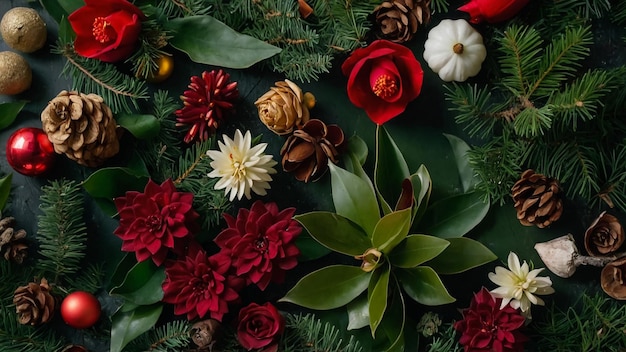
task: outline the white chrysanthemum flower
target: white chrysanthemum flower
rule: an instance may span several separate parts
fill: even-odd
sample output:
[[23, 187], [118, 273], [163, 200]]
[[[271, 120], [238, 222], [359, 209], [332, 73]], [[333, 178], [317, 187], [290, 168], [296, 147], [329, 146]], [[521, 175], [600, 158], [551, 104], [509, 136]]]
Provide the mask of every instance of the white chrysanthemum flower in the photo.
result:
[[264, 152], [268, 143], [260, 143], [252, 147], [251, 144], [252, 138], [249, 130], [243, 136], [240, 130], [236, 130], [234, 140], [223, 134], [223, 143], [218, 140], [219, 150], [209, 150], [206, 154], [213, 160], [210, 164], [213, 169], [208, 175], [208, 177], [215, 178], [220, 178], [214, 187], [216, 190], [225, 189], [225, 194], [231, 193], [229, 198], [232, 202], [236, 196], [239, 200], [245, 195], [247, 199], [251, 199], [251, 191], [259, 195], [265, 195], [267, 189], [271, 188], [269, 184], [272, 179], [271, 174], [275, 174], [276, 170], [272, 167], [278, 163], [273, 160], [272, 155], [265, 155]]
[[509, 269], [499, 266], [495, 268], [495, 273], [489, 273], [488, 276], [491, 281], [500, 286], [490, 292], [496, 297], [502, 298], [501, 308], [505, 307], [509, 303], [515, 309], [519, 308], [524, 316], [531, 318], [530, 308], [531, 304], [540, 305], [545, 305], [544, 301], [535, 295], [545, 295], [554, 293], [554, 289], [551, 287], [552, 283], [550, 277], [539, 277], [537, 276], [544, 268], [530, 270], [526, 260], [521, 265], [518, 257], [515, 253], [510, 252], [508, 258], [508, 265]]

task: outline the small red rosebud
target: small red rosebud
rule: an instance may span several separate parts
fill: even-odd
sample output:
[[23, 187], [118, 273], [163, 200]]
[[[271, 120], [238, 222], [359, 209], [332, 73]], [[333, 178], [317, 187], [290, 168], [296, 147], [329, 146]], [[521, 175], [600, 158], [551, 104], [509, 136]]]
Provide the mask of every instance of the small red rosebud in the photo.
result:
[[495, 23], [507, 20], [514, 16], [525, 6], [529, 3], [529, 0], [471, 0], [466, 4], [462, 6], [457, 10], [469, 13], [470, 17], [470, 22], [475, 24], [484, 21], [491, 23]]

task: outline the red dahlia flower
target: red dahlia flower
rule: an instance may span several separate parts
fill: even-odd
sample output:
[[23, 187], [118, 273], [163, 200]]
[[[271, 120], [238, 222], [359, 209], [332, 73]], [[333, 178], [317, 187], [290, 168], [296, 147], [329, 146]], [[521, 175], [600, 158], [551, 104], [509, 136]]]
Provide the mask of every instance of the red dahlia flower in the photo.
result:
[[522, 8], [528, 4], [530, 0], [470, 0], [469, 2], [459, 8], [458, 10], [469, 13], [470, 17], [470, 22], [475, 24], [484, 21], [491, 23], [501, 22], [509, 19], [515, 16]]
[[249, 210], [241, 208], [236, 219], [226, 213], [224, 216], [229, 228], [222, 231], [214, 240], [219, 247], [230, 252], [232, 256], [233, 266], [236, 271], [236, 275], [245, 277], [248, 281], [257, 285], [261, 290], [265, 290], [270, 281], [280, 283], [284, 281], [285, 271], [294, 268], [297, 264], [297, 256], [301, 253], [294, 242], [302, 230], [301, 226], [292, 217], [296, 209], [288, 208], [279, 212], [277, 205], [273, 203], [264, 204], [260, 201], [256, 201]]
[[116, 62], [129, 57], [134, 50], [141, 30], [141, 22], [145, 17], [141, 10], [131, 3], [125, 0], [84, 0], [86, 5], [78, 9], [67, 17], [76, 35], [74, 49], [79, 55], [89, 58], [98, 59], [105, 62]]
[[186, 257], [167, 263], [165, 270], [166, 277], [162, 285], [164, 293], [163, 302], [174, 304], [174, 313], [178, 315], [187, 314], [187, 319], [204, 318], [208, 314], [211, 318], [221, 321], [224, 314], [228, 312], [228, 304], [240, 298], [236, 290], [241, 288], [242, 280], [232, 275], [227, 275], [231, 264], [230, 257], [222, 251], [208, 258], [205, 251], [201, 249], [199, 244], [191, 247]]
[[241, 309], [239, 313], [237, 332], [237, 336], [238, 340], [243, 347], [249, 351], [253, 349], [263, 349], [263, 352], [274, 352], [278, 350], [278, 341], [284, 330], [285, 326], [285, 319], [271, 303], [267, 303], [260, 305], [253, 303]]
[[519, 312], [508, 305], [500, 310], [501, 299], [495, 299], [487, 289], [483, 288], [474, 296], [469, 308], [463, 311], [463, 320], [458, 321], [454, 324], [454, 328], [461, 333], [459, 343], [464, 346], [466, 352], [477, 352], [482, 351], [486, 352], [523, 351], [523, 344], [527, 339], [518, 329], [523, 326], [525, 318]]
[[200, 216], [192, 207], [193, 197], [192, 193], [177, 192], [171, 178], [159, 185], [149, 179], [143, 194], [135, 191], [126, 192], [125, 196], [113, 199], [120, 215], [120, 223], [114, 234], [123, 240], [121, 250], [128, 252], [135, 252], [138, 262], [151, 258], [158, 267], [163, 263], [170, 249], [178, 254], [182, 254], [184, 247], [188, 242], [191, 234], [198, 230], [196, 219]]
[[204, 71], [201, 76], [193, 76], [190, 78], [191, 82], [188, 86], [189, 90], [184, 91], [183, 96], [181, 96], [184, 106], [175, 112], [177, 119], [176, 126], [192, 125], [184, 138], [185, 143], [190, 143], [195, 140], [206, 140], [214, 134], [217, 128], [226, 115], [232, 112], [235, 100], [239, 97], [239, 92], [237, 86], [237, 82], [230, 82], [230, 75], [221, 70], [213, 70], [209, 72]]

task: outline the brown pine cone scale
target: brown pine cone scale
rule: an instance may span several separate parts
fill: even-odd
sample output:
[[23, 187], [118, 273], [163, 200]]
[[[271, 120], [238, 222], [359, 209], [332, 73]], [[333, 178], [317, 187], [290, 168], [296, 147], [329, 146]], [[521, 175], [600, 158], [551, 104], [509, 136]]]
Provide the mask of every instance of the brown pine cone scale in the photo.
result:
[[16, 231], [13, 227], [15, 224], [15, 219], [12, 217], [4, 217], [0, 222], [0, 254], [2, 254], [6, 260], [11, 260], [21, 264], [27, 255], [28, 253], [28, 245], [26, 241], [26, 231], [22, 229]]
[[536, 174], [534, 170], [528, 169], [522, 173], [520, 178], [511, 189], [514, 206], [517, 211], [517, 218], [522, 225], [529, 226], [535, 225], [540, 228], [546, 227], [560, 218], [563, 210], [562, 195], [559, 183], [556, 179], [547, 177], [541, 174]]
[[18, 321], [22, 324], [26, 324], [34, 326], [49, 322], [54, 315], [56, 307], [56, 301], [50, 292], [50, 287], [46, 279], [42, 277], [41, 282], [32, 282], [24, 286], [18, 287], [15, 291], [13, 301], [16, 307], [16, 312], [18, 315]]
[[430, 0], [393, 0], [391, 1], [385, 1], [374, 9], [374, 16], [377, 28], [377, 33], [378, 37], [398, 43], [403, 43], [412, 39], [419, 27], [429, 23], [431, 14], [430, 7]]

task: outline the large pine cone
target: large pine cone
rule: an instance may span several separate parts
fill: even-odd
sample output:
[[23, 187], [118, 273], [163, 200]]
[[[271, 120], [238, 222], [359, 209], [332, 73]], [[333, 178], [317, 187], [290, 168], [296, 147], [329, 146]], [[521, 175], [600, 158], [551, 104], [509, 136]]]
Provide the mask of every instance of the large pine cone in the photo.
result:
[[391, 1], [385, 1], [374, 9], [374, 15], [377, 26], [377, 35], [381, 38], [389, 40], [398, 43], [403, 43], [411, 40], [420, 26], [427, 24], [430, 20], [431, 13], [430, 8], [430, 0], [393, 0]]
[[116, 131], [116, 122], [110, 109], [103, 101], [101, 97], [95, 94], [85, 94], [74, 91], [62, 91], [53, 99], [49, 103], [41, 114], [42, 128], [47, 133], [49, 140], [53, 143], [56, 153], [65, 155], [82, 165], [93, 167], [99, 166], [107, 159], [118, 153], [119, 149], [119, 143]]
[[275, 86], [259, 98], [255, 103], [258, 109], [259, 118], [270, 130], [279, 135], [283, 135], [291, 133], [295, 128], [299, 128], [309, 121], [309, 109], [305, 95], [299, 87], [294, 83], [288, 80], [275, 82]]
[[15, 304], [19, 322], [23, 324], [38, 325], [50, 321], [54, 315], [56, 306], [56, 301], [50, 292], [50, 288], [46, 279], [42, 278], [40, 283], [32, 282], [25, 286], [18, 287], [14, 294], [13, 303]]
[[521, 224], [528, 226], [535, 225], [540, 228], [544, 228], [560, 218], [563, 208], [560, 185], [557, 179], [547, 177], [541, 174], [536, 174], [531, 168], [522, 173], [521, 177], [514, 185], [511, 189], [515, 207], [517, 211], [517, 217]]
[[0, 222], [0, 254], [2, 254], [6, 260], [12, 260], [21, 264], [28, 253], [28, 246], [26, 242], [26, 231], [22, 229], [18, 230], [14, 230], [15, 219], [12, 217], [4, 217]]

